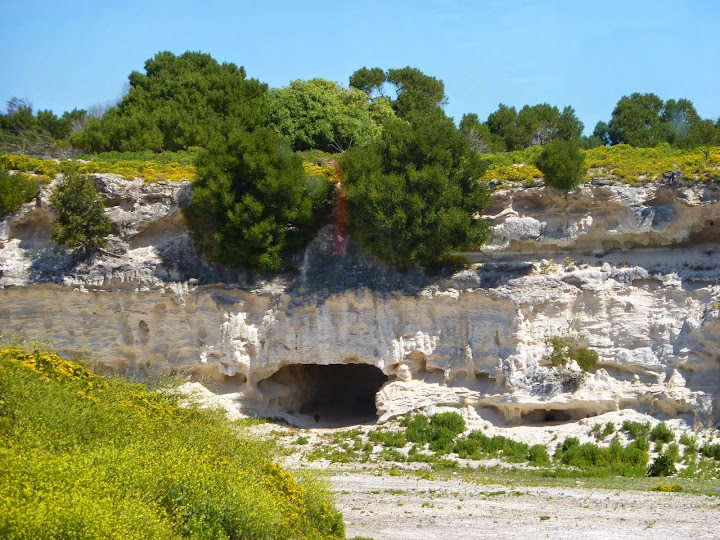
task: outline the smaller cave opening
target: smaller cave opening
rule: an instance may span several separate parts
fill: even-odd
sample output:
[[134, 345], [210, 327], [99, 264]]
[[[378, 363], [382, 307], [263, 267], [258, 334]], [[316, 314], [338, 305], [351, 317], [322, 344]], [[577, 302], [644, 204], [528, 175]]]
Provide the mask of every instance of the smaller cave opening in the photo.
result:
[[556, 409], [545, 410], [543, 409], [535, 409], [522, 414], [522, 420], [524, 424], [546, 424], [565, 423], [573, 421], [573, 417], [568, 411]]
[[258, 387], [269, 399], [272, 406], [293, 415], [298, 415], [312, 427], [338, 427], [368, 423], [374, 423], [377, 419], [376, 394], [389, 378], [379, 369], [373, 365], [351, 363], [347, 364], [317, 365], [313, 364], [297, 364], [286, 366], [267, 379], [259, 383]]

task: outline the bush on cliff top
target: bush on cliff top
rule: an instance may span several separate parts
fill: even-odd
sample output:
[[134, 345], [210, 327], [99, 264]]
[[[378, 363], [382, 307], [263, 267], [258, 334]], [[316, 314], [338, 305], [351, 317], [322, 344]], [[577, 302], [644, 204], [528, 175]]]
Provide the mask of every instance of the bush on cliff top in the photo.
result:
[[0, 537], [9, 539], [48, 538], [172, 539], [177, 538], [343, 538], [345, 528], [326, 491], [315, 482], [301, 484], [272, 461], [269, 446], [237, 432], [220, 413], [177, 406], [178, 396], [149, 391], [145, 386], [97, 376], [79, 363], [62, 360], [54, 354], [31, 353], [16, 349], [0, 349]]

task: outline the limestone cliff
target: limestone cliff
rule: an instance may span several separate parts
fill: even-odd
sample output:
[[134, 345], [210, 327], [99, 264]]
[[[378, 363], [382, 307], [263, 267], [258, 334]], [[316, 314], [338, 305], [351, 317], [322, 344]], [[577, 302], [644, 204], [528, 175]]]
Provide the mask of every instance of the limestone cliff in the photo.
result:
[[[466, 254], [477, 263], [470, 269], [431, 276], [418, 272], [404, 275], [370, 260], [349, 242], [345, 255], [332, 254], [333, 227], [327, 227], [295, 262], [297, 273], [260, 278], [208, 265], [196, 251], [179, 209], [191, 194], [188, 183], [146, 184], [109, 175], [94, 175], [114, 227], [108, 252], [82, 262], [48, 240], [52, 215], [47, 191], [0, 224], [0, 333], [45, 337], [62, 350], [90, 350], [102, 367], [131, 375], [184, 369], [254, 414], [292, 414], [299, 424], [342, 413], [359, 413], [368, 393], [381, 420], [428, 407], [457, 407], [496, 423], [536, 423], [577, 419], [627, 407], [657, 415], [682, 416], [691, 424], [710, 426], [720, 421], [720, 251], [719, 247], [720, 189], [716, 186], [664, 186], [588, 185], [566, 197], [543, 187], [496, 191], [486, 217], [493, 225], [493, 239], [482, 251]], [[549, 338], [568, 335], [600, 354], [597, 367], [582, 377], [578, 370], [560, 372], [547, 361]], [[312, 366], [369, 365], [366, 370], [326, 372]]]

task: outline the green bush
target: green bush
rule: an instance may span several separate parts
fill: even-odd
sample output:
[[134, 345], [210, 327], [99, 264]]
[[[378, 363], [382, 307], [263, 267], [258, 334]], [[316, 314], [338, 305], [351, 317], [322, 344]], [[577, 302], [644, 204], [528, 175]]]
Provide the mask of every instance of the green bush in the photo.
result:
[[622, 425], [622, 430], [629, 433], [634, 437], [647, 436], [650, 432], [651, 426], [649, 422], [644, 423], [633, 421], [629, 421], [625, 420]]
[[431, 450], [438, 453], [444, 454], [452, 451], [454, 438], [464, 431], [466, 426], [462, 416], [454, 412], [447, 412], [445, 413], [438, 413], [428, 420], [426, 416], [420, 414], [404, 419], [403, 424], [406, 428], [406, 436], [408, 441], [420, 444], [429, 444]]
[[344, 538], [342, 516], [334, 509], [328, 490], [312, 477], [299, 482], [273, 462], [270, 444], [252, 439], [232, 426], [222, 413], [177, 406], [180, 396], [171, 392], [154, 393], [142, 385], [97, 376], [80, 364], [64, 361], [54, 355], [2, 349], [0, 359], [0, 537], [9, 539], [44, 538], [172, 539], [189, 538]]
[[409, 111], [404, 119], [390, 119], [384, 125], [381, 135], [368, 145], [354, 147], [344, 155], [341, 164], [343, 169], [345, 193], [348, 203], [348, 225], [353, 238], [365, 251], [401, 269], [429, 265], [447, 252], [474, 249], [488, 239], [489, 227], [486, 220], [474, 218], [489, 202], [489, 191], [478, 180], [484, 171], [484, 164], [479, 155], [469, 150], [467, 141], [438, 106]]
[[584, 155], [576, 142], [557, 140], [549, 143], [545, 146], [536, 163], [537, 168], [542, 172], [547, 184], [566, 193], [578, 186], [582, 182], [587, 169], [585, 163]]
[[600, 447], [590, 443], [582, 444], [575, 438], [568, 438], [556, 451], [555, 457], [563, 464], [585, 470], [598, 469], [604, 469], [625, 476], [642, 476], [645, 472], [645, 467], [649, 459], [647, 452], [632, 444], [624, 447], [618, 441], [614, 441], [607, 447]]
[[[472, 431], [466, 436], [459, 438], [454, 446], [454, 450], [460, 457], [470, 459], [482, 459], [485, 457], [501, 457], [506, 461], [518, 463], [528, 460], [530, 455], [530, 449], [527, 444], [517, 442], [502, 436], [497, 436], [489, 437], [479, 431]], [[540, 451], [536, 449], [533, 454], [534, 457], [538, 457]]]
[[16, 211], [24, 204], [28, 202], [37, 196], [39, 189], [37, 182], [33, 179], [23, 174], [9, 174], [7, 171], [0, 169], [0, 216], [2, 216]]
[[104, 212], [104, 197], [96, 190], [92, 181], [89, 177], [80, 175], [73, 171], [67, 171], [63, 180], [55, 188], [50, 196], [50, 200], [58, 216], [53, 224], [51, 233], [53, 241], [88, 252], [105, 245], [107, 236], [111, 229], [111, 222]]
[[557, 368], [566, 368], [572, 361], [576, 362], [581, 369], [586, 372], [593, 368], [599, 359], [598, 353], [585, 347], [580, 347], [575, 339], [568, 337], [555, 336], [548, 339], [548, 344], [552, 350], [548, 358], [552, 365]]
[[720, 460], [720, 443], [718, 444], [706, 444], [703, 446], [701, 451], [704, 456], [715, 459], [716, 460]]
[[616, 430], [614, 423], [610, 422], [607, 422], [603, 431], [603, 435], [606, 436], [612, 435]]
[[680, 461], [680, 449], [679, 445], [675, 443], [668, 444], [665, 454], [669, 457], [675, 462]]
[[541, 444], [536, 444], [529, 448], [527, 459], [530, 465], [540, 466], [549, 465], [550, 463], [550, 457], [545, 446]]
[[675, 466], [673, 457], [666, 453], [657, 457], [647, 471], [647, 476], [654, 477], [659, 477], [670, 476], [677, 473], [677, 470]]
[[650, 434], [655, 441], [666, 443], [670, 442], [674, 440], [674, 434], [671, 429], [669, 429], [665, 423], [662, 422], [657, 425], [651, 430]]
[[197, 158], [198, 177], [193, 186], [193, 195], [190, 205], [183, 208], [185, 219], [199, 246], [210, 260], [224, 265], [245, 267], [253, 271], [276, 271], [282, 267], [288, 255], [305, 246], [328, 217], [334, 196], [334, 186], [324, 178], [305, 175], [300, 156], [293, 154], [286, 141], [268, 129], [257, 129], [251, 133], [243, 131], [233, 132], [224, 142], [212, 145]]
[[400, 432], [386, 431], [381, 430], [373, 430], [368, 433], [368, 440], [377, 444], [383, 444], [383, 446], [400, 448], [404, 447], [408, 441], [404, 434]]

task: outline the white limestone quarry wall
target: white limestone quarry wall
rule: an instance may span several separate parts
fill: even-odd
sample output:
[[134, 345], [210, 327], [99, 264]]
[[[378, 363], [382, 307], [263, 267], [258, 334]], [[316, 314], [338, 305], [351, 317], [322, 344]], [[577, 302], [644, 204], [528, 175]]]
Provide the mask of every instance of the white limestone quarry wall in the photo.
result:
[[[381, 369], [390, 378], [375, 398], [381, 421], [415, 410], [452, 406], [497, 422], [518, 423], [536, 420], [545, 412], [573, 420], [627, 407], [658, 415], [681, 415], [705, 427], [720, 421], [720, 250], [717, 243], [720, 208], [717, 188], [700, 186], [689, 188], [606, 186], [587, 186], [565, 198], [545, 188], [496, 193], [490, 210], [494, 234], [487, 249], [470, 255], [481, 264], [450, 277], [427, 280], [416, 290], [378, 288], [361, 279], [333, 288], [333, 281], [303, 270], [301, 278], [283, 276], [250, 286], [243, 275], [219, 274], [195, 252], [178, 210], [190, 193], [187, 184], [152, 184], [125, 181], [111, 175], [95, 175], [96, 184], [105, 195], [114, 227], [108, 250], [115, 254], [77, 263], [48, 239], [52, 213], [45, 194], [0, 223], [0, 334], [42, 337], [62, 350], [88, 350], [103, 368], [129, 374], [187, 370], [248, 411], [270, 412], [275, 407], [291, 407], [298, 398], [298, 380], [272, 378], [284, 365], [366, 363]], [[597, 368], [572, 385], [547, 362], [548, 339], [554, 336], [571, 336], [600, 354]], [[552, 251], [568, 256], [564, 263], [549, 261]]]

